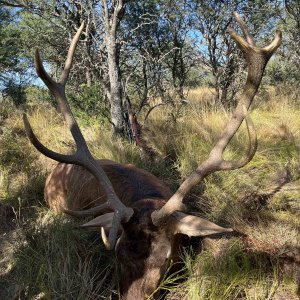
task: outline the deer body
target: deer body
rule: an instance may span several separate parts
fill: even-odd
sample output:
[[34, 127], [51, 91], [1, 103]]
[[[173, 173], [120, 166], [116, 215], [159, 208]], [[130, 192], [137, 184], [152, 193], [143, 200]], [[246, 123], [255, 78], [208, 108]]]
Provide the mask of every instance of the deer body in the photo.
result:
[[[78, 217], [92, 216], [95, 218], [80, 226], [101, 229], [102, 240], [109, 251], [114, 249], [121, 266], [121, 287], [123, 299], [130, 300], [141, 300], [154, 295], [158, 285], [177, 249], [177, 241], [181, 233], [190, 236], [202, 236], [218, 233], [234, 231], [230, 228], [224, 228], [200, 217], [185, 213], [185, 206], [182, 200], [192, 188], [199, 183], [207, 176], [218, 171], [239, 169], [249, 163], [255, 154], [257, 146], [257, 139], [255, 129], [248, 113], [251, 104], [260, 84], [266, 64], [281, 43], [281, 32], [277, 31], [275, 37], [271, 43], [265, 47], [261, 48], [257, 46], [247, 26], [237, 12], [233, 14], [243, 34], [243, 38], [232, 29], [228, 31], [242, 52], [248, 65], [248, 76], [242, 92], [237, 96], [237, 106], [230, 120], [208, 156], [182, 183], [176, 192], [172, 194], [169, 188], [160, 180], [148, 172], [130, 165], [124, 165], [106, 160], [96, 160], [90, 152], [85, 140], [68, 104], [65, 88], [70, 72], [74, 53], [84, 26], [83, 23], [73, 38], [68, 53], [64, 68], [58, 82], [54, 81], [45, 70], [38, 51], [36, 51], [35, 60], [37, 74], [44, 82], [55, 98], [76, 143], [76, 152], [70, 155], [66, 155], [54, 152], [42, 144], [33, 132], [26, 115], [23, 119], [27, 135], [32, 143], [40, 152], [56, 161], [60, 162], [49, 176], [45, 186], [45, 198], [51, 208]], [[240, 159], [235, 161], [229, 161], [223, 158], [223, 152], [245, 119], [249, 140], [248, 152]]]
[[[106, 194], [102, 186], [97, 183], [97, 179], [88, 171], [83, 167], [71, 164], [59, 163], [48, 177], [45, 184], [44, 195], [46, 201], [51, 208], [60, 213], [63, 207], [68, 210], [80, 210], [90, 208], [107, 202]], [[127, 206], [131, 207], [139, 200], [148, 198], [159, 199], [169, 199], [172, 193], [168, 186], [159, 179], [150, 173], [131, 164], [122, 164], [109, 160], [97, 160], [97, 162], [104, 171], [111, 182], [116, 193], [120, 200]]]
[[[121, 164], [108, 160], [97, 160], [97, 163], [101, 166], [111, 182], [118, 197], [125, 205], [133, 208], [135, 212], [130, 221], [123, 225], [122, 233], [116, 246], [116, 255], [121, 265], [122, 299], [144, 299], [145, 295], [151, 295], [156, 288], [161, 278], [164, 274], [171, 260], [178, 260], [178, 251], [181, 236], [172, 234], [170, 228], [160, 228], [152, 225], [151, 212], [161, 208], [170, 197], [172, 193], [168, 186], [162, 181], [150, 173], [131, 164]], [[62, 212], [66, 210], [80, 210], [94, 207], [106, 202], [106, 194], [93, 175], [81, 166], [59, 163], [47, 178], [44, 191], [45, 200], [52, 209], [58, 212]], [[92, 222], [84, 225], [84, 227], [100, 228]], [[107, 223], [102, 221], [102, 225], [109, 228], [111, 224], [110, 217]]]

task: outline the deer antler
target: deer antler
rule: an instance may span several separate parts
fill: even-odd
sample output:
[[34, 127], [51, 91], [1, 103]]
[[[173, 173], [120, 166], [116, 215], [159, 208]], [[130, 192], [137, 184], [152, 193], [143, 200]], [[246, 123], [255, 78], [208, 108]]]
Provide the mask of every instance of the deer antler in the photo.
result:
[[[58, 82], [55, 82], [48, 74], [45, 70], [38, 50], [36, 50], [35, 57], [35, 62], [37, 74], [43, 81], [54, 96], [57, 102], [75, 141], [77, 149], [75, 153], [71, 155], [66, 155], [54, 152], [43, 145], [38, 139], [34, 133], [29, 122], [26, 113], [23, 117], [26, 133], [31, 142], [36, 148], [39, 151], [48, 157], [60, 162], [71, 164], [75, 164], [83, 166], [95, 176], [99, 183], [105, 190], [107, 197], [107, 202], [96, 208], [99, 211], [105, 211], [109, 209], [114, 211], [113, 223], [108, 238], [102, 235], [105, 245], [108, 249], [112, 249], [116, 243], [117, 234], [121, 221], [126, 222], [130, 219], [133, 214], [133, 209], [125, 206], [118, 198], [110, 181], [103, 170], [93, 157], [89, 150], [85, 140], [68, 104], [65, 92], [65, 86], [69, 77], [70, 71], [72, 65], [74, 53], [79, 39], [85, 23], [82, 24], [73, 38], [66, 58], [64, 70], [63, 71]], [[72, 214], [72, 211], [65, 210], [66, 213]]]
[[[222, 170], [231, 170], [243, 167], [252, 159], [256, 151], [257, 142], [256, 135], [252, 122], [248, 114], [249, 108], [261, 82], [264, 70], [267, 63], [270, 58], [281, 43], [282, 35], [280, 31], [276, 31], [275, 39], [269, 45], [263, 48], [257, 47], [251, 35], [247, 26], [236, 11], [234, 16], [243, 32], [244, 38], [237, 34], [233, 29], [229, 29], [229, 33], [243, 53], [248, 66], [248, 76], [242, 93], [238, 98], [238, 103], [230, 121], [217, 142], [211, 151], [207, 159], [194, 171], [190, 175], [181, 185], [176, 192], [161, 209], [153, 212], [151, 216], [154, 224], [159, 225], [165, 223], [170, 215], [176, 211], [184, 210], [185, 208], [182, 202], [186, 194], [190, 191], [192, 187], [200, 183], [205, 177], [214, 172]], [[241, 125], [244, 119], [245, 119], [248, 130], [249, 139], [250, 141], [247, 155], [238, 161], [226, 161], [223, 157], [223, 152]]]

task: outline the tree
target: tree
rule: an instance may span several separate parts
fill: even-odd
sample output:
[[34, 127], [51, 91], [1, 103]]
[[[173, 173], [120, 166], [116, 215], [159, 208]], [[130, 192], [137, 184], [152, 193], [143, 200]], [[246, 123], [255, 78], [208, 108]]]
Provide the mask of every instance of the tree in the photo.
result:
[[128, 34], [124, 48], [129, 55], [124, 55], [123, 72], [126, 78], [126, 90], [130, 93], [139, 113], [143, 107], [149, 106], [152, 99], [156, 101], [158, 100], [162, 103], [178, 103], [185, 98], [187, 91], [186, 83], [191, 69], [195, 64], [195, 56], [189, 41], [192, 28], [192, 21], [190, 17], [189, 2], [185, 0], [179, 1], [169, 1], [151, 0], [153, 1], [133, 2], [129, 3], [128, 8], [128, 14], [125, 18], [122, 26]]
[[77, 1], [73, 0], [63, 1], [58, 0], [53, 2], [45, 0], [33, 1], [30, 0], [26, 1], [21, 0], [13, 1], [0, 1], [4, 5], [20, 9], [22, 14], [23, 22], [29, 30], [27, 31], [28, 35], [26, 40], [31, 42], [31, 53], [34, 46], [45, 45], [44, 50], [44, 55], [47, 61], [51, 62], [52, 73], [56, 73], [57, 69], [61, 69], [66, 50], [66, 45], [71, 34], [84, 20], [86, 24], [85, 31], [80, 44], [81, 44], [80, 58], [75, 61], [76, 66], [75, 70], [80, 70], [74, 74], [73, 79], [77, 81], [77, 86], [84, 82], [90, 87], [94, 82], [100, 81], [110, 103], [111, 121], [113, 125], [115, 134], [120, 135], [124, 130], [122, 104], [122, 92], [121, 73], [119, 63], [119, 58], [122, 38], [118, 31], [125, 11], [125, 4], [129, 1], [117, 0], [101, 0], [101, 2], [94, 0], [87, 0]]
[[299, 84], [300, 76], [299, 72], [300, 64], [300, 38], [299, 40], [300, 32], [300, 2], [296, 0], [287, 0], [282, 2], [280, 8], [280, 12], [277, 17], [280, 26], [283, 30], [284, 33], [283, 38], [283, 44], [281, 48], [277, 53], [276, 57], [271, 61], [267, 69], [267, 78], [270, 85], [274, 86], [277, 92], [282, 95], [288, 95], [290, 100], [298, 100], [300, 91]]
[[118, 36], [118, 30], [120, 26], [120, 23], [124, 15], [125, 9], [126, 0], [109, 1], [105, 0], [101, 0], [102, 8], [103, 12], [102, 14], [102, 18], [104, 26], [104, 33], [105, 31], [104, 40], [105, 44], [107, 53], [107, 61], [109, 80], [109, 86], [105, 85], [107, 94], [111, 107], [111, 119], [114, 129], [115, 134], [120, 135], [124, 135], [124, 127], [122, 103], [122, 86], [120, 64], [120, 49], [121, 45], [120, 40]]
[[128, 14], [123, 23], [123, 31], [127, 32], [122, 61], [124, 75], [126, 78], [126, 92], [132, 99], [139, 113], [143, 107], [148, 106], [151, 99], [159, 98], [162, 101], [166, 101], [167, 96], [166, 93], [166, 74], [167, 76], [165, 60], [167, 56], [173, 51], [173, 47], [169, 32], [168, 24], [160, 5], [161, 1], [147, 1], [143, 2], [131, 2], [128, 6]]
[[18, 20], [18, 16], [17, 12], [13, 12], [0, 6], [0, 89], [4, 98], [8, 98], [17, 105], [21, 104], [25, 102], [25, 98], [24, 87], [28, 84], [27, 63], [26, 58], [22, 57], [22, 53], [21, 32], [17, 25]]
[[193, 16], [193, 10], [194, 6], [192, 2], [187, 0], [183, 0], [179, 1], [165, 1], [163, 9], [168, 21], [168, 26], [173, 47], [173, 50], [166, 59], [166, 61], [172, 75], [172, 79], [171, 84], [180, 100], [180, 101], [184, 101], [186, 97], [187, 89], [186, 83], [188, 79], [190, 70], [196, 65], [196, 56], [191, 43], [191, 36], [193, 33], [193, 27], [194, 23]]
[[195, 45], [198, 45], [199, 51], [199, 61], [213, 76], [213, 80], [211, 84], [215, 92], [215, 102], [224, 105], [231, 105], [233, 97], [239, 88], [239, 75], [243, 73], [244, 67], [239, 53], [236, 47], [229, 37], [228, 32], [229, 27], [236, 27], [232, 20], [232, 15], [233, 11], [237, 11], [244, 15], [246, 22], [252, 25], [251, 30], [254, 34], [264, 41], [265, 35], [275, 23], [278, 16], [278, 12], [279, 2], [266, 0], [256, 1], [238, 0], [220, 1], [212, 0], [203, 2], [195, 0], [194, 16], [195, 20], [195, 28], [199, 33], [196, 37]]

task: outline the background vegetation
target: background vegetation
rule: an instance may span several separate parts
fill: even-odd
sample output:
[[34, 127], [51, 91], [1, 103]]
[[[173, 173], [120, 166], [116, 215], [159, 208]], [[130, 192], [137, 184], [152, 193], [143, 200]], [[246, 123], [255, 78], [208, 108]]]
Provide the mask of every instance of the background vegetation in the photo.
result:
[[[55, 76], [61, 68], [70, 38], [83, 19], [87, 22], [87, 30], [79, 46], [71, 80], [68, 86], [69, 99], [91, 150], [96, 157], [112, 159], [122, 163], [132, 163], [148, 170], [163, 180], [175, 191], [182, 180], [206, 157], [227, 121], [234, 104], [234, 96], [243, 82], [245, 69], [243, 59], [227, 35], [227, 29], [234, 26], [231, 15], [233, 10], [238, 10], [250, 26], [256, 40], [263, 42], [270, 39], [275, 27], [284, 30], [284, 43], [268, 65], [262, 86], [255, 100], [251, 114], [258, 132], [259, 148], [252, 162], [240, 170], [218, 173], [211, 176], [190, 195], [193, 211], [219, 224], [234, 227], [241, 235], [232, 238], [192, 240], [182, 253], [184, 263], [181, 272], [166, 277], [159, 288], [169, 291], [167, 299], [298, 299], [300, 292], [300, 159], [299, 55], [300, 9], [298, 1], [137, 1], [126, 1], [118, 17], [118, 29], [114, 40], [117, 48], [116, 66], [120, 75], [119, 97], [122, 117], [127, 108], [125, 98], [130, 97], [135, 112], [142, 126], [143, 137], [147, 145], [155, 154], [152, 161], [142, 160], [138, 148], [128, 140], [123, 117], [121, 124], [122, 138], [112, 138], [112, 107], [117, 102], [110, 98], [111, 81], [106, 75], [111, 63], [108, 58], [103, 15], [104, 1], [0, 1], [0, 87], [1, 91], [0, 112], [0, 299], [106, 299], [118, 294], [117, 278], [118, 267], [113, 253], [105, 251], [97, 234], [75, 229], [79, 221], [62, 215], [56, 215], [45, 206], [43, 199], [44, 180], [56, 163], [37, 153], [26, 138], [21, 117], [24, 110], [28, 113], [33, 127], [46, 145], [59, 152], [71, 152], [74, 146], [70, 135], [47, 90], [33, 78], [32, 58], [35, 47], [40, 46], [49, 72]], [[238, 157], [243, 153], [246, 137], [245, 129], [241, 128], [225, 153], [227, 158]], [[116, 1], [108, 2], [112, 18]]]

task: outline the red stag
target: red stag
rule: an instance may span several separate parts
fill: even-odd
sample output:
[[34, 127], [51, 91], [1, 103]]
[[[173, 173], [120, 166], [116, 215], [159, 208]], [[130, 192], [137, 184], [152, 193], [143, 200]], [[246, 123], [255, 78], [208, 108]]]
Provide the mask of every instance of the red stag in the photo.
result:
[[[65, 86], [68, 79], [75, 49], [83, 28], [83, 23], [79, 28], [70, 45], [64, 69], [58, 82], [53, 81], [44, 69], [38, 50], [35, 55], [35, 61], [37, 73], [54, 96], [57, 102], [76, 143], [77, 149], [73, 155], [65, 155], [57, 153], [45, 147], [37, 138], [33, 132], [26, 115], [23, 116], [27, 135], [34, 146], [43, 154], [59, 162], [46, 181], [45, 190], [45, 199], [51, 208], [76, 216], [94, 216], [95, 218], [81, 226], [100, 228], [103, 241], [107, 249], [115, 249], [118, 260], [121, 266], [121, 277], [122, 299], [142, 299], [153, 294], [166, 270], [170, 261], [175, 254], [177, 239], [179, 233], [191, 236], [203, 236], [223, 232], [231, 232], [232, 228], [223, 228], [207, 220], [185, 213], [183, 199], [188, 192], [208, 175], [214, 172], [222, 170], [231, 170], [243, 167], [252, 159], [256, 151], [257, 142], [254, 128], [248, 113], [249, 108], [260, 84], [266, 64], [281, 42], [281, 32], [277, 31], [274, 40], [267, 46], [263, 48], [257, 47], [245, 23], [238, 14], [233, 13], [243, 33], [244, 38], [231, 29], [230, 34], [244, 55], [248, 66], [248, 76], [242, 92], [238, 97], [238, 104], [229, 123], [211, 151], [207, 159], [194, 170], [173, 195], [168, 187], [160, 180], [153, 175], [132, 165], [125, 165], [106, 160], [95, 160], [89, 150], [78, 125], [74, 118], [67, 101], [65, 93]], [[248, 153], [238, 161], [228, 161], [223, 158], [223, 153], [226, 147], [239, 128], [245, 118], [248, 130], [249, 140]]]

